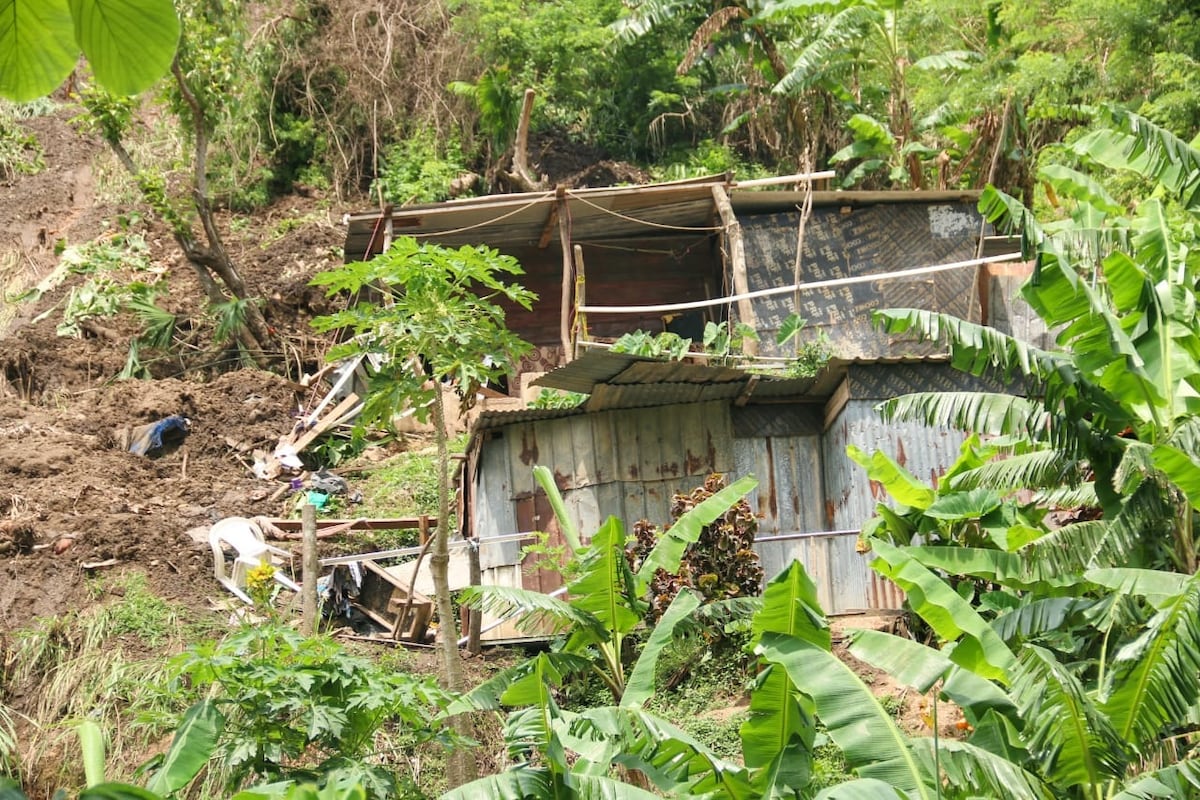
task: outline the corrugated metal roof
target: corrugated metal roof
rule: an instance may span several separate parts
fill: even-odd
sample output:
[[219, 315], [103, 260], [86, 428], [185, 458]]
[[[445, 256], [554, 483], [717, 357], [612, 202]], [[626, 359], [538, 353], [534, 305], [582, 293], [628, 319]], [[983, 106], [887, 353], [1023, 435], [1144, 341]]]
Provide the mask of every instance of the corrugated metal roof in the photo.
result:
[[[649, 185], [568, 190], [564, 197], [574, 242], [580, 243], [720, 229], [711, 191], [714, 185], [726, 186], [735, 213], [754, 214], [796, 210], [804, 201], [803, 192], [740, 190], [723, 176], [708, 176], [703, 178]], [[554, 191], [469, 198], [393, 209], [391, 219], [394, 236], [409, 235], [452, 246], [483, 243], [496, 247], [537, 245], [557, 236], [559, 200]], [[813, 205], [857, 206], [904, 202], [941, 203], [976, 199], [978, 192], [845, 192], [813, 191]], [[347, 216], [348, 231], [344, 249], [346, 260], [361, 260], [380, 250], [382, 239], [382, 210]]]
[[530, 409], [485, 411], [479, 414], [472, 426], [472, 433], [501, 428], [509, 424], [516, 423], [556, 419], [586, 413], [582, 407], [566, 409]]

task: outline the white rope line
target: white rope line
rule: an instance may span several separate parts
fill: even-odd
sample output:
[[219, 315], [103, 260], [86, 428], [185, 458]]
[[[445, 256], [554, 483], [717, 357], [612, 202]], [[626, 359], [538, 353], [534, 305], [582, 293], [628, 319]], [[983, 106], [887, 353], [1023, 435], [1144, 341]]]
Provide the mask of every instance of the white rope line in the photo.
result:
[[528, 203], [494, 218], [464, 227], [434, 232], [420, 232], [421, 237], [435, 237], [456, 234], [495, 224], [524, 211], [545, 200], [553, 197], [554, 193], [548, 191], [533, 199]]
[[1017, 252], [1002, 255], [905, 270], [826, 280], [761, 290], [708, 300], [679, 303], [638, 306], [579, 306], [580, 313], [598, 314], [609, 313], [615, 314], [680, 311], [714, 306], [746, 299], [753, 299], [805, 290], [822, 289], [854, 284], [924, 275], [992, 263], [1021, 260], [1022, 254]]
[[710, 232], [723, 230], [722, 226], [708, 226], [698, 227], [669, 225], [632, 217], [604, 207], [590, 201], [575, 192], [568, 190], [566, 196], [579, 201], [603, 213], [634, 223], [660, 229], [681, 231]]

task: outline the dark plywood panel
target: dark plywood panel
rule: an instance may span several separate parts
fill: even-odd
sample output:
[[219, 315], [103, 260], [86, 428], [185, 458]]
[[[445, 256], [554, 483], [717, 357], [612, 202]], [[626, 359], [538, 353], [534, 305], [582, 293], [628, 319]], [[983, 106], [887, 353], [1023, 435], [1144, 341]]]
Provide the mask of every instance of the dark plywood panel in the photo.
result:
[[[880, 205], [844, 210], [834, 207], [815, 208], [806, 226], [801, 283], [912, 269], [974, 258], [981, 217], [970, 203], [913, 203], [902, 205]], [[884, 307], [918, 307], [935, 309], [969, 319], [978, 319], [975, 269], [965, 268], [942, 273], [801, 292], [797, 308], [791, 293], [754, 300], [764, 353], [777, 353], [772, 334], [793, 310], [808, 322], [804, 336], [811, 337], [823, 329], [836, 345], [840, 356], [881, 356], [891, 354], [891, 341], [870, 326], [870, 312]], [[799, 213], [757, 215], [742, 221], [751, 291], [794, 284]], [[904, 351], [913, 351], [914, 341], [902, 341]]]

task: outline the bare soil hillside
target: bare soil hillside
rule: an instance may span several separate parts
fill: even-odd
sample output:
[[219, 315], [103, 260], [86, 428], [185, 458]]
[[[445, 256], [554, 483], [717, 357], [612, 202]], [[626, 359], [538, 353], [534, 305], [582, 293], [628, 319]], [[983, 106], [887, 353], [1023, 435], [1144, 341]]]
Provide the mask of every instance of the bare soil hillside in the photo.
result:
[[[185, 532], [226, 515], [279, 514], [281, 507], [266, 500], [276, 487], [252, 477], [247, 453], [255, 447], [270, 446], [291, 428], [294, 410], [312, 400], [295, 380], [304, 368], [312, 370], [320, 353], [308, 331], [308, 320], [324, 310], [322, 294], [306, 285], [311, 274], [340, 262], [342, 208], [316, 197], [290, 197], [254, 217], [223, 220], [232, 251], [252, 292], [267, 298], [264, 314], [288, 345], [287, 377], [258, 370], [223, 371], [220, 363], [197, 377], [170, 377], [181, 371], [168, 360], [153, 367], [157, 380], [118, 380], [137, 323], [120, 316], [101, 320], [78, 339], [55, 334], [65, 297], [83, 278], [74, 275], [36, 300], [19, 298], [55, 271], [63, 245], [84, 243], [111, 233], [119, 216], [140, 209], [108, 199], [116, 193], [98, 190], [98, 181], [113, 179], [103, 166], [107, 155], [102, 142], [79, 135], [69, 124], [69, 109], [24, 122], [44, 150], [45, 169], [35, 175], [16, 175], [0, 187], [0, 371], [0, 633], [27, 626], [38, 616], [60, 616], [89, 602], [87, 575], [142, 569], [157, 593], [198, 608], [220, 594], [211, 574], [211, 556]], [[168, 232], [152, 222], [141, 226], [153, 263], [167, 271], [169, 292], [159, 303], [182, 317], [199, 316], [202, 292]], [[130, 454], [118, 442], [122, 429], [159, 420], [175, 413], [189, 416], [193, 426], [182, 443], [149, 457]]]

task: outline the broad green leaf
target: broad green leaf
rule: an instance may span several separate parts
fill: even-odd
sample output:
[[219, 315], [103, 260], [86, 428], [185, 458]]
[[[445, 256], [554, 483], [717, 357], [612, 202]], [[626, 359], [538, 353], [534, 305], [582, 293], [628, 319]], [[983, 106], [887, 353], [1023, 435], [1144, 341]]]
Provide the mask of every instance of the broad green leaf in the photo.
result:
[[865, 469], [870, 480], [880, 483], [895, 500], [903, 505], [918, 509], [926, 509], [935, 501], [935, 494], [932, 489], [917, 479], [908, 471], [883, 451], [876, 451], [869, 456], [855, 445], [849, 445], [846, 450], [849, 457]]
[[1144, 597], [1156, 608], [1160, 608], [1171, 603], [1186, 591], [1189, 577], [1178, 573], [1136, 568], [1105, 568], [1088, 570], [1084, 574], [1084, 578], [1089, 582], [1109, 589], [1117, 593]]
[[491, 800], [528, 800], [532, 798], [555, 798], [552, 788], [552, 779], [548, 769], [520, 766], [497, 774], [488, 776], [465, 784], [442, 795], [440, 800], [480, 800], [484, 798]]
[[977, 519], [984, 516], [999, 507], [1002, 501], [1000, 493], [991, 489], [980, 488], [961, 492], [952, 492], [939, 496], [924, 512], [927, 516], [946, 521], [956, 521]]
[[543, 633], [548, 628], [555, 632], [561, 632], [569, 629], [588, 632], [598, 639], [605, 636], [607, 629], [592, 615], [569, 602], [535, 591], [512, 587], [483, 585], [464, 588], [460, 597], [460, 603], [502, 617], [515, 615], [518, 628]]
[[147, 89], [168, 71], [175, 54], [181, 29], [172, 0], [69, 0], [76, 38], [99, 82], [112, 94], [133, 95]]
[[1142, 773], [1131, 780], [1120, 793], [1112, 796], [1112, 800], [1150, 800], [1154, 798], [1163, 798], [1169, 800], [1186, 797], [1193, 797], [1200, 793], [1200, 759], [1187, 759], [1148, 773]]
[[31, 100], [50, 94], [60, 85], [75, 66], [79, 52], [73, 37], [71, 15], [67, 0], [0, 0], [0, 96], [19, 102]]
[[160, 767], [147, 784], [148, 789], [160, 795], [169, 795], [187, 786], [212, 756], [224, 727], [225, 719], [214, 701], [210, 699], [205, 699], [193, 705], [187, 712], [177, 729]]
[[1039, 760], [1043, 775], [1065, 787], [1099, 787], [1106, 781], [1123, 775], [1130, 756], [1127, 746], [1113, 728], [1108, 718], [1102, 714], [1076, 676], [1048, 650], [1027, 643], [1013, 672], [1012, 695], [1017, 701], [1021, 718], [1025, 721], [1023, 738], [1031, 754]]
[[943, 641], [956, 643], [949, 655], [952, 661], [986, 678], [1007, 682], [1007, 672], [1015, 661], [1012, 652], [975, 610], [945, 582], [901, 549], [877, 539], [870, 542], [877, 557], [871, 564], [874, 569], [903, 588], [914, 612], [924, 619]]
[[[455, 699], [437, 718], [447, 718], [473, 710], [498, 710], [504, 706], [501, 699], [509, 687], [532, 672], [537, 665], [535, 660], [531, 659], [497, 673], [465, 694]], [[553, 662], [554, 669], [561, 675], [582, 674], [591, 669], [594, 664], [590, 658], [570, 653], [551, 652], [544, 655]]]
[[[815, 732], [811, 717], [811, 702], [799, 695], [787, 672], [776, 666], [766, 666], [751, 694], [750, 717], [740, 728], [744, 759], [748, 767], [759, 771], [756, 779], [782, 788], [791, 782], [793, 791], [808, 781], [808, 769]], [[762, 607], [752, 619], [752, 634], [757, 641], [770, 632], [797, 637], [827, 651], [831, 646], [831, 635], [817, 597], [817, 588], [799, 561], [795, 561], [770, 580], [764, 592]]]
[[776, 336], [776, 343], [781, 346], [789, 342], [792, 338], [796, 336], [805, 325], [806, 321], [793, 312], [781, 324]]
[[562, 497], [554, 480], [552, 471], [547, 467], [539, 465], [533, 468], [533, 476], [545, 493], [558, 522], [560, 530], [574, 554], [578, 554], [583, 549], [577, 526], [568, 514]]
[[969, 743], [952, 739], [939, 739], [924, 738], [914, 740], [914, 747], [928, 771], [932, 771], [937, 766], [945, 777], [947, 785], [953, 788], [957, 796], [1003, 798], [1007, 800], [1052, 800], [1058, 796], [1040, 779], [1009, 759]]
[[[574, 598], [570, 605], [576, 610], [585, 612], [598, 620], [600, 626], [611, 634], [622, 634], [630, 631], [643, 619], [637, 606], [638, 600], [633, 594], [634, 580], [624, 553], [625, 535], [623, 523], [615, 517], [610, 516], [593, 537], [591, 543], [580, 558], [581, 573], [569, 586], [570, 595]], [[573, 635], [568, 646], [571, 651], [594, 641], [589, 631], [589, 636]]]
[[848, 765], [858, 777], [874, 778], [922, 798], [933, 798], [928, 777], [919, 766], [907, 738], [871, 691], [849, 667], [829, 651], [795, 637], [766, 632], [757, 649], [761, 656], [776, 667], [782, 667], [799, 690], [811, 698], [830, 737], [843, 752]]
[[1193, 509], [1200, 509], [1200, 465], [1194, 457], [1170, 445], [1159, 445], [1153, 448], [1152, 457], [1155, 466], [1176, 486], [1185, 494]]
[[84, 763], [85, 779], [89, 787], [104, 783], [105, 779], [105, 739], [104, 734], [98, 723], [91, 719], [84, 719], [78, 725], [77, 730]]
[[849, 652], [857, 658], [888, 673], [891, 678], [922, 693], [928, 692], [940, 680], [944, 680], [940, 691], [958, 705], [970, 720], [978, 719], [990, 708], [1006, 714], [1015, 711], [1015, 706], [1003, 691], [992, 683], [954, 664], [944, 653], [911, 640], [878, 631], [860, 630], [853, 633]]
[[891, 798], [898, 798], [906, 800], [912, 796], [883, 781], [869, 778], [861, 778], [834, 785], [824, 789], [816, 795], [815, 800], [887, 800]]
[[136, 785], [114, 782], [108, 782], [87, 787], [78, 796], [79, 800], [163, 800], [160, 796]]
[[1101, 707], [1111, 720], [1119, 736], [1143, 752], [1154, 750], [1162, 730], [1186, 718], [1200, 696], [1200, 577], [1188, 576], [1184, 591], [1162, 605], [1137, 638], [1119, 649], [1113, 659], [1107, 685], [1102, 688]]
[[649, 636], [626, 682], [626, 687], [621, 700], [622, 705], [642, 706], [654, 693], [654, 681], [658, 658], [662, 651], [672, 641], [676, 629], [680, 622], [687, 618], [700, 604], [700, 597], [688, 589], [683, 589], [674, 598]]
[[660, 567], [669, 573], [677, 572], [687, 546], [698, 541], [702, 529], [724, 514], [743, 497], [758, 485], [757, 479], [752, 476], [745, 476], [704, 500], [674, 522], [660, 537], [639, 568], [638, 579], [647, 583]]

